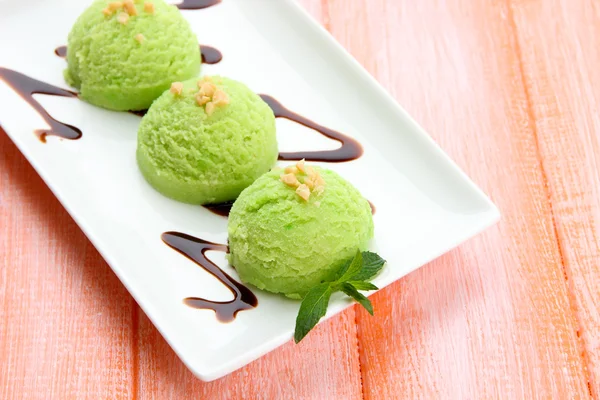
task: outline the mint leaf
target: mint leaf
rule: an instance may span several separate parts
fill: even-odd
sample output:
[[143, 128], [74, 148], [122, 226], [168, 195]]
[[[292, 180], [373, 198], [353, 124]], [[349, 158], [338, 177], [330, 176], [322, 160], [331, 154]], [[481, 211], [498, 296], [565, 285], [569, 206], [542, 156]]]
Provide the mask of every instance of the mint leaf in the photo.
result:
[[318, 285], [309, 291], [302, 301], [296, 321], [296, 324], [294, 336], [295, 343], [299, 343], [318, 322], [321, 318], [325, 315], [332, 292], [331, 284], [327, 283], [323, 283]]
[[347, 281], [349, 277], [356, 274], [360, 271], [363, 266], [363, 261], [361, 252], [357, 251], [353, 259], [348, 261], [338, 272], [334, 280], [337, 282], [342, 282]]
[[374, 290], [378, 290], [379, 288], [373, 284], [369, 282], [361, 281], [349, 281], [348, 283], [355, 287], [358, 290], [369, 291]]
[[354, 286], [349, 283], [343, 283], [341, 286], [342, 291], [349, 296], [353, 298], [365, 308], [369, 313], [369, 314], [373, 315], [373, 308], [370, 300], [360, 293]]
[[331, 294], [340, 291], [354, 299], [373, 316], [373, 308], [371, 302], [358, 290], [371, 291], [379, 288], [368, 281], [380, 272], [386, 261], [374, 253], [357, 251], [353, 258], [345, 263], [340, 267], [332, 281], [322, 283], [312, 288], [303, 299], [298, 313], [294, 335], [295, 343], [299, 343], [316, 325], [326, 313]]
[[362, 252], [362, 267], [356, 274], [352, 275], [346, 280], [357, 281], [367, 281], [371, 279], [377, 275], [383, 267], [386, 261], [377, 254], [372, 252], [364, 251], [366, 252]]

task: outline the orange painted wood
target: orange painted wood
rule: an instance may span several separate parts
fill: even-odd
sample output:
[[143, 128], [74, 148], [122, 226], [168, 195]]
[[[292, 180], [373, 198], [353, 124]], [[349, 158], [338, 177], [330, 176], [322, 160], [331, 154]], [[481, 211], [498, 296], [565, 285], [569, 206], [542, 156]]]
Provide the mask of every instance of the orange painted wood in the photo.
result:
[[571, 309], [536, 137], [523, 81], [513, 21], [507, 2], [462, 0], [400, 1], [370, 0], [353, 1], [333, 0], [327, 2], [331, 31], [412, 114], [497, 203], [503, 214], [503, 221], [496, 227], [375, 296], [376, 318], [357, 310], [364, 393], [368, 399], [393, 398], [584, 398], [588, 396], [587, 379], [576, 333], [577, 322]]
[[590, 379], [590, 389], [596, 398], [600, 398], [600, 236], [600, 129], [600, 73], [598, 67], [600, 63], [600, 4], [594, 0], [571, 1], [567, 0], [522, 1], [512, 0], [512, 7], [516, 23], [525, 80], [533, 113], [543, 166], [547, 178], [551, 203], [566, 270], [570, 298], [578, 319], [578, 328], [584, 347], [584, 356]]
[[499, 205], [504, 217], [499, 225], [374, 296], [375, 317], [353, 308], [321, 325], [298, 346], [290, 343], [219, 381], [204, 384], [188, 372], [77, 227], [4, 133], [0, 132], [0, 399], [25, 398], [160, 398], [246, 399], [525, 398], [590, 398], [590, 392], [599, 397], [598, 241], [596, 232], [599, 196], [596, 155], [600, 152], [596, 131], [598, 106], [594, 90], [599, 87], [598, 61], [600, 7], [592, 0], [304, 0], [300, 1], [399, 101]]
[[120, 282], [47, 187], [0, 128], [0, 399], [20, 399], [131, 398], [135, 383], [131, 374], [133, 355], [133, 336], [132, 313], [134, 302]]

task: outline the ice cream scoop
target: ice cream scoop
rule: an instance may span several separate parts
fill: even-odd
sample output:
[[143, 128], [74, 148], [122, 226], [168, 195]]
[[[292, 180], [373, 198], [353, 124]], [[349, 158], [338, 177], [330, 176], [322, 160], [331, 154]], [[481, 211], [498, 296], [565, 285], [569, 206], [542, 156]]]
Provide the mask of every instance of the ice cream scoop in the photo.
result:
[[262, 176], [241, 193], [231, 209], [228, 223], [230, 262], [236, 269], [242, 281], [271, 292], [280, 293], [292, 298], [301, 298], [310, 289], [321, 282], [331, 280], [341, 266], [355, 255], [357, 251], [366, 249], [374, 231], [371, 209], [368, 202], [353, 185], [331, 170], [315, 167], [299, 162], [297, 166], [291, 166], [283, 170], [274, 170]]
[[200, 70], [201, 58], [198, 42], [188, 23], [177, 8], [166, 3], [162, 0], [135, 0], [118, 1], [96, 0], [82, 13], [73, 26], [68, 38], [67, 68], [64, 75], [67, 82], [72, 86], [78, 88], [83, 99], [95, 105], [114, 110], [139, 110], [146, 109], [175, 81], [185, 80], [197, 76]]
[[156, 100], [143, 118], [138, 131], [137, 160], [142, 174], [153, 187], [166, 196], [183, 202], [195, 204], [212, 204], [235, 200], [241, 192], [275, 164], [278, 154], [274, 114], [266, 103], [243, 83], [223, 77], [215, 76], [173, 83], [171, 88]]

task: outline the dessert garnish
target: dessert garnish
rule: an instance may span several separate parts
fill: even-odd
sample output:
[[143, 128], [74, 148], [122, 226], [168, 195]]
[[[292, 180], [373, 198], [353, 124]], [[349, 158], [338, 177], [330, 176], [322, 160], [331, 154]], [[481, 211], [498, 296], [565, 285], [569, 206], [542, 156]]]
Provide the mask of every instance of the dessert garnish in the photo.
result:
[[382, 269], [386, 261], [376, 254], [368, 251], [363, 252], [357, 251], [356, 255], [339, 269], [333, 281], [321, 283], [310, 290], [303, 298], [296, 321], [294, 337], [295, 343], [299, 343], [316, 325], [326, 313], [330, 298], [333, 293], [341, 291], [361, 304], [373, 316], [373, 308], [369, 299], [359, 292], [359, 290], [365, 291], [378, 290], [378, 287], [370, 282]]

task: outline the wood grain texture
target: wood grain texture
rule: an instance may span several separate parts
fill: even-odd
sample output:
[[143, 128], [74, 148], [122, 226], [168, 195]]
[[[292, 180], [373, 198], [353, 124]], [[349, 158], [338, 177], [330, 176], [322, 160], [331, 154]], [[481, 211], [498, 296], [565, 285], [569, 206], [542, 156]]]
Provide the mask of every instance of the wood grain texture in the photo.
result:
[[567, 0], [531, 1], [511, 0], [517, 29], [525, 80], [535, 120], [535, 126], [541, 152], [543, 167], [547, 176], [551, 202], [567, 276], [570, 297], [579, 322], [578, 332], [583, 342], [583, 355], [588, 368], [590, 390], [596, 398], [600, 398], [600, 239], [598, 235], [600, 224], [600, 122], [598, 111], [600, 107], [600, 74], [597, 69], [600, 62], [600, 4], [594, 0], [571, 1]]
[[376, 318], [371, 318], [362, 310], [357, 311], [365, 398], [585, 398], [589, 395], [576, 333], [577, 323], [570, 307], [538, 147], [521, 73], [514, 28], [506, 2], [482, 0], [406, 1], [365, 0], [349, 3], [343, 0], [330, 0], [329, 4], [330, 30], [395, 96], [498, 204], [503, 214], [503, 221], [496, 227], [375, 296]]
[[375, 318], [354, 307], [322, 324], [298, 346], [290, 343], [223, 379], [206, 384], [192, 377], [102, 259], [4, 133], [0, 131], [0, 399], [142, 398], [147, 399], [397, 399], [578, 398], [600, 397], [600, 344], [598, 227], [600, 194], [598, 124], [598, 101], [593, 90], [600, 87], [600, 76], [595, 69], [599, 56], [600, 5], [592, 0], [299, 0], [303, 5], [374, 75], [498, 204], [503, 214], [502, 223], [374, 296]]
[[134, 302], [120, 282], [47, 187], [0, 128], [0, 399], [13, 399], [131, 398], [134, 384], [130, 371], [133, 359], [132, 344], [132, 312]]

